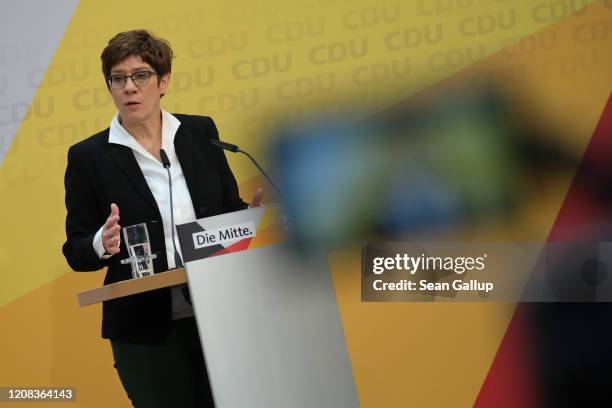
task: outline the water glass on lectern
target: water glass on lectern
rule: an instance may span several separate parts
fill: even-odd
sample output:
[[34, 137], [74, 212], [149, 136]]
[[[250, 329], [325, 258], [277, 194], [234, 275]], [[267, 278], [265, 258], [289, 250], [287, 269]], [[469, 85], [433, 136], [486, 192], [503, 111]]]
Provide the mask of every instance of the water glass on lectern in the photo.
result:
[[151, 255], [151, 250], [147, 226], [145, 223], [128, 226], [123, 228], [123, 233], [128, 251], [129, 257], [126, 261], [131, 264], [133, 278], [140, 278], [154, 274], [152, 259], [155, 257]]

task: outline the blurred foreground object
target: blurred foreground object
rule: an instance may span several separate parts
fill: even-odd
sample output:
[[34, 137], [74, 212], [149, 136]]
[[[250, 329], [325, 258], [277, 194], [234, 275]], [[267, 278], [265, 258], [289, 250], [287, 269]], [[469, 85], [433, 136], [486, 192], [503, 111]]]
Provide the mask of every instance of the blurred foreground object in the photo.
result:
[[507, 216], [521, 200], [524, 188], [533, 177], [533, 172], [544, 168], [574, 165], [575, 159], [561, 151], [543, 147], [510, 113], [513, 107], [493, 88], [480, 84], [449, 92], [435, 98], [417, 98], [396, 105], [364, 119], [347, 115], [327, 116], [318, 121], [301, 122], [284, 125], [271, 149], [274, 169], [285, 197], [286, 210], [292, 221], [294, 242], [305, 250], [330, 248], [373, 238], [395, 240], [414, 233], [478, 223]]

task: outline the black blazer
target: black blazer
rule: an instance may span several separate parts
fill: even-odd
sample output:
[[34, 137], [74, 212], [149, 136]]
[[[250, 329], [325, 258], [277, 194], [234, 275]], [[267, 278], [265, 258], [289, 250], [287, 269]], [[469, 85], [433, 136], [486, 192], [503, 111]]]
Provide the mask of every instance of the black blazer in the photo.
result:
[[[110, 215], [110, 204], [114, 202], [118, 205], [120, 213], [120, 226], [126, 226], [145, 222], [149, 232], [152, 250], [158, 257], [154, 261], [155, 273], [167, 271], [166, 249], [160, 212], [131, 149], [126, 146], [108, 143], [109, 128], [72, 146], [69, 150], [65, 180], [67, 217], [66, 222], [67, 239], [63, 246], [63, 254], [74, 271], [95, 271], [107, 266], [104, 285], [132, 278], [130, 265], [121, 265], [120, 260], [128, 257], [127, 250], [122, 239], [121, 252], [106, 260], [100, 260], [93, 248], [93, 237]], [[237, 184], [222, 150], [209, 145], [209, 139], [218, 139], [218, 133], [213, 121], [208, 117], [174, 114], [181, 123], [174, 140], [175, 149], [183, 171], [197, 217], [201, 218], [246, 208], [247, 204], [240, 199]], [[170, 289], [166, 288], [145, 293], [103, 302], [102, 337], [119, 341], [153, 344], [159, 343], [166, 338], [171, 322], [171, 300]]]

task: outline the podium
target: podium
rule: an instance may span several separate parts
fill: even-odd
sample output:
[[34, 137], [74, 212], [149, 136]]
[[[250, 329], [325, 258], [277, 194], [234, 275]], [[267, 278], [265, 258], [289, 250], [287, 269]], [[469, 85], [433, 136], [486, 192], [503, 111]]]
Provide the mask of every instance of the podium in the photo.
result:
[[276, 234], [280, 225], [270, 209], [258, 208], [203, 219], [177, 227], [186, 269], [170, 271], [139, 279], [110, 285], [79, 294], [80, 305], [174, 285], [188, 283], [214, 398], [217, 408], [250, 407], [256, 408], [293, 407], [322, 407], [355, 408], [359, 404], [329, 268], [325, 257], [302, 258], [289, 251]]

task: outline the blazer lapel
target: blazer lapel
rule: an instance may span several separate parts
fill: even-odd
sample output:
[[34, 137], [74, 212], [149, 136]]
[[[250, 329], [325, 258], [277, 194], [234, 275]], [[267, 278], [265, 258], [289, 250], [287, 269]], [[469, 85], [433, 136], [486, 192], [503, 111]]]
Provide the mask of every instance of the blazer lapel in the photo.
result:
[[191, 128], [181, 124], [178, 129], [174, 141], [175, 151], [179, 160], [193, 204], [196, 215], [199, 219], [206, 215], [207, 197], [207, 193], [205, 187], [208, 174], [205, 166], [210, 165], [212, 159], [203, 153], [206, 149], [203, 150], [198, 148], [202, 143], [203, 135], [199, 135]]
[[134, 189], [146, 198], [156, 211], [160, 214], [157, 204], [147, 184], [141, 169], [137, 162], [131, 149], [126, 146], [115, 144], [113, 144], [110, 153], [112, 157], [124, 173], [126, 177], [134, 187]]

